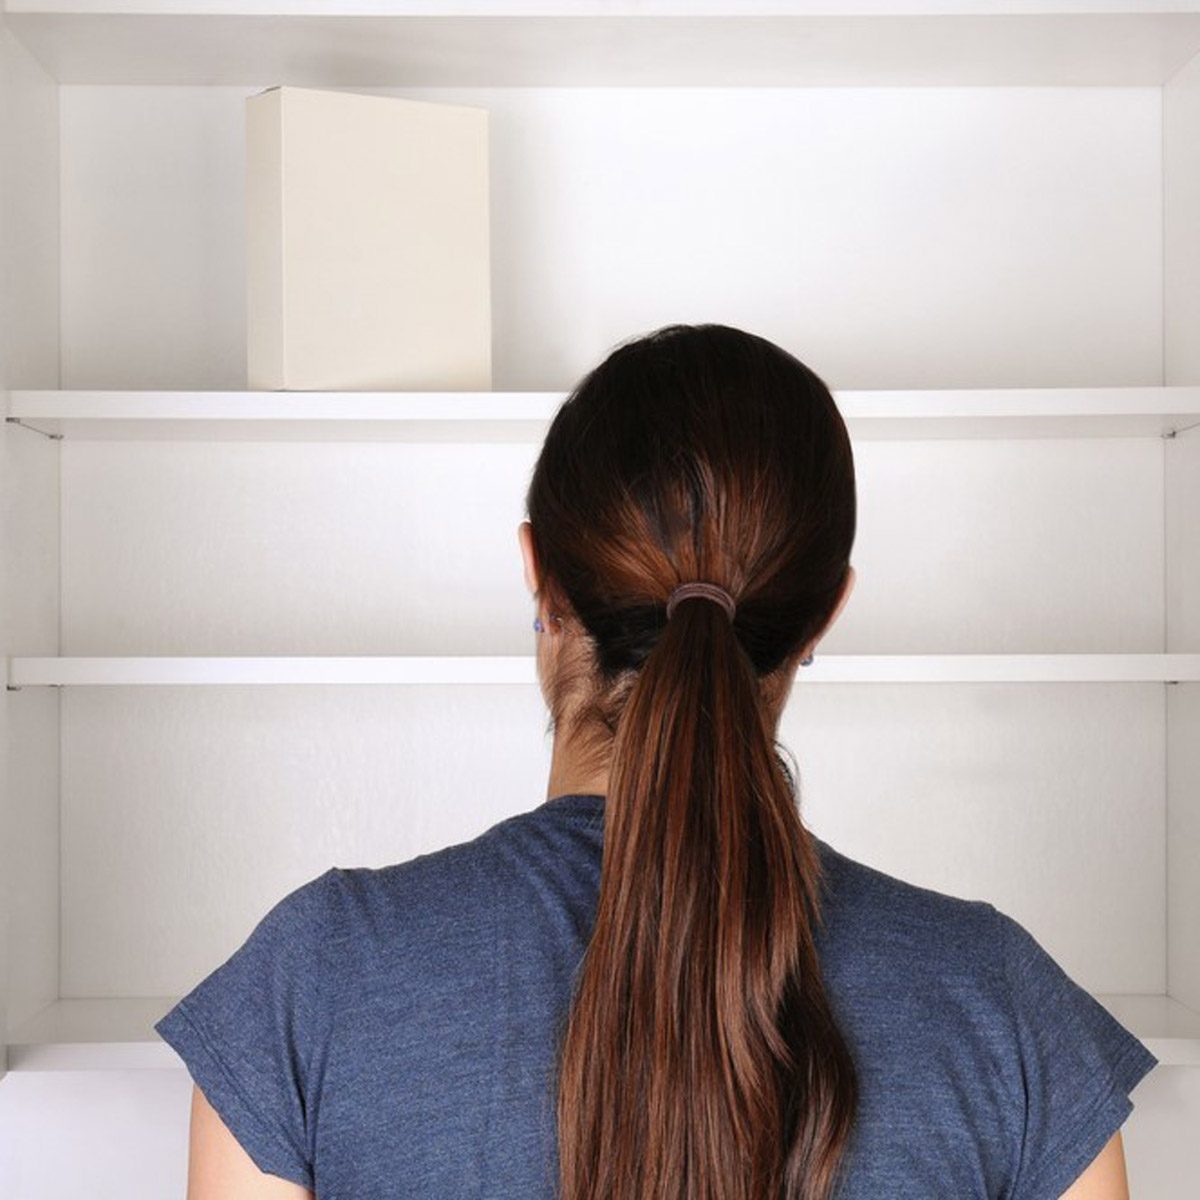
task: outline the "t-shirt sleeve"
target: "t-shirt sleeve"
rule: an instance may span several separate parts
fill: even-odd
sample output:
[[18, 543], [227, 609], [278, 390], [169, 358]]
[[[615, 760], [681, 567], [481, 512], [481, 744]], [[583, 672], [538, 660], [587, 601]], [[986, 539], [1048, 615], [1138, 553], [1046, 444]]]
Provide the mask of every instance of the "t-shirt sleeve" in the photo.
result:
[[1003, 912], [994, 909], [1011, 1013], [1014, 1022], [1023, 1092], [1018, 1101], [1024, 1108], [1023, 1134], [1013, 1184], [1006, 1200], [1057, 1200], [1089, 1165], [1134, 1108], [1128, 1093], [1160, 1061], [1090, 993], [1073, 981], [1025, 927]]
[[241, 946], [179, 1001], [153, 1027], [178, 1054], [202, 1092], [259, 1169], [313, 1189], [308, 1066], [324, 1026], [319, 959], [324, 898], [335, 867], [284, 896], [264, 915]]

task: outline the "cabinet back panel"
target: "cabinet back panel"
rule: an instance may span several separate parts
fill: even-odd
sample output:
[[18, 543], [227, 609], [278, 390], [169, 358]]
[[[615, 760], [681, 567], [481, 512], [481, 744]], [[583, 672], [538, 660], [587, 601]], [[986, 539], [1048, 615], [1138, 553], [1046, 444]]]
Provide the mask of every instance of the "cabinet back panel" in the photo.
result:
[[[64, 654], [532, 654], [531, 606], [523, 579], [516, 532], [537, 447], [523, 444], [76, 442], [63, 442], [62, 604]], [[851, 602], [821, 647], [827, 653], [956, 653], [1155, 652], [1163, 649], [1163, 442], [1153, 438], [1075, 440], [863, 442], [855, 446], [860, 513], [854, 560], [859, 577]]]
[[[761, 332], [808, 360], [833, 386], [846, 388], [1133, 385], [1162, 383], [1162, 90], [1157, 87], [965, 87], [354, 89], [489, 108], [494, 386], [500, 391], [564, 388], [611, 345], [635, 332], [673, 321], [721, 321]], [[240, 388], [245, 386], [244, 99], [259, 88], [71, 85], [61, 88], [62, 254], [62, 386], [70, 388]]]
[[[506, 815], [531, 809], [544, 798], [549, 746], [537, 687], [407, 687], [73, 688], [63, 690], [63, 995], [165, 994], [183, 989], [233, 951], [272, 902], [331, 865], [383, 865], [472, 837]], [[812, 827], [845, 852], [925, 886], [989, 900], [1027, 922], [1086, 984], [1100, 991], [1159, 991], [1165, 983], [1162, 685], [948, 685], [800, 685], [785, 714], [780, 737], [800, 765], [802, 811]]]

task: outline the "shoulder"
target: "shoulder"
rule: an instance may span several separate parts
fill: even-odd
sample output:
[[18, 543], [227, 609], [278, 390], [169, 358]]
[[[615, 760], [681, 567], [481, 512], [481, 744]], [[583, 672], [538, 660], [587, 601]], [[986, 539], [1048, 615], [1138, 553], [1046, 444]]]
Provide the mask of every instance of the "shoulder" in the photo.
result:
[[543, 806], [503, 818], [473, 837], [381, 867], [333, 867], [310, 886], [316, 888], [315, 904], [328, 906], [330, 921], [343, 923], [403, 918], [411, 929], [426, 914], [443, 925], [449, 916], [459, 919], [508, 897], [541, 874], [539, 868], [561, 872], [579, 863], [597, 866], [602, 825], [583, 810], [569, 811], [565, 805], [553, 813]]
[[998, 952], [1005, 918], [990, 901], [949, 893], [918, 884], [849, 857], [817, 837], [823, 870], [824, 913], [831, 951], [844, 953], [853, 950], [880, 971], [896, 970], [909, 978], [933, 971], [940, 980], [973, 981], [977, 986], [994, 989], [1003, 986], [1003, 958]]
[[256, 929], [284, 932], [299, 932], [307, 928], [317, 928], [323, 921], [328, 911], [333, 882], [337, 868], [331, 867], [293, 887], [273, 901], [260, 918]]
[[825, 924], [820, 934], [822, 968], [861, 1069], [867, 1142], [903, 1146], [907, 1156], [911, 1113], [896, 1097], [914, 1098], [925, 1117], [945, 1132], [925, 1168], [931, 1181], [957, 1165], [964, 1175], [953, 1194], [974, 1193], [984, 1177], [990, 1193], [1026, 1200], [1062, 1195], [1133, 1108], [1129, 1093], [1156, 1063], [1155, 1056], [1064, 968], [1021, 921], [987, 901], [950, 894], [916, 884], [848, 857], [818, 839], [825, 876]]
[[314, 907], [320, 909], [329, 937], [346, 942], [409, 940], [421, 936], [445, 934], [464, 929], [464, 919], [470, 924], [488, 905], [488, 879], [481, 860], [487, 851], [486, 834], [382, 866], [333, 866], [313, 886], [319, 888]]

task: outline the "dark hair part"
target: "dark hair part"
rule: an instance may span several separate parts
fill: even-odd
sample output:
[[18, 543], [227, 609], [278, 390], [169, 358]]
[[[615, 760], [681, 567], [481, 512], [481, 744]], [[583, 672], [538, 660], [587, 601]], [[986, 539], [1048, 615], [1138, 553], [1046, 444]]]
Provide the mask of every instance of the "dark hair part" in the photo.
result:
[[[853, 458], [846, 427], [824, 382], [799, 360], [764, 338], [722, 324], [676, 325], [622, 343], [576, 385], [550, 424], [526, 497], [543, 595], [581, 635], [563, 640], [553, 678], [545, 680], [552, 726], [576, 731], [596, 765], [608, 763], [603, 856], [596, 918], [563, 1027], [556, 1065], [560, 1196], [564, 1200], [822, 1200], [834, 1189], [858, 1105], [858, 1076], [824, 990], [813, 932], [822, 921], [820, 856], [800, 817], [796, 784], [778, 752], [774, 723], [799, 650], [827, 626], [846, 580], [857, 518]], [[695, 578], [719, 583], [737, 599], [734, 622], [710, 599], [687, 598], [666, 621], [664, 604], [675, 585]]]

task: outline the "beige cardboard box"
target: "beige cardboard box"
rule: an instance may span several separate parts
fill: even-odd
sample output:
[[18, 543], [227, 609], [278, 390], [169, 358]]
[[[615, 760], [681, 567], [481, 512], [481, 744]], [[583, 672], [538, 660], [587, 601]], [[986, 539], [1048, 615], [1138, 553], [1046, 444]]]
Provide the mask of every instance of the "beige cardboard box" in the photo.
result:
[[283, 85], [247, 98], [247, 386], [253, 390], [491, 390], [490, 249], [488, 195], [488, 110], [480, 108]]

